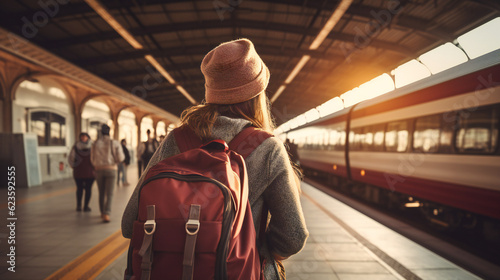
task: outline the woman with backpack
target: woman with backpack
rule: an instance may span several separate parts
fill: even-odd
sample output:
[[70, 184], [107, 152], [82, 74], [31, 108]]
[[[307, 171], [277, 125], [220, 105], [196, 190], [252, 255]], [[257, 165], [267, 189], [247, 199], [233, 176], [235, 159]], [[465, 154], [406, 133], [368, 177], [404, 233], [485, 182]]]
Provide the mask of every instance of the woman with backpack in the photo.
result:
[[73, 169], [73, 176], [77, 187], [76, 196], [77, 204], [76, 211], [82, 211], [82, 201], [83, 193], [85, 190], [85, 195], [83, 211], [88, 212], [92, 210], [88, 207], [91, 197], [91, 191], [94, 180], [95, 180], [94, 169], [90, 159], [92, 142], [88, 133], [80, 133], [79, 137], [79, 141], [76, 142], [71, 151], [68, 157], [68, 163]]
[[[228, 143], [246, 127], [252, 126], [271, 133], [274, 127], [269, 108], [269, 103], [265, 91], [269, 81], [270, 74], [267, 67], [256, 52], [252, 42], [247, 39], [241, 39], [221, 44], [206, 55], [201, 65], [201, 69], [205, 77], [206, 103], [186, 109], [181, 116], [182, 126], [190, 129], [205, 143], [215, 139], [221, 139]], [[248, 177], [249, 192], [248, 196], [256, 232], [265, 232], [265, 237], [259, 236], [261, 260], [265, 259], [264, 275], [266, 280], [273, 279], [285, 279], [279, 274], [285, 274], [279, 261], [289, 257], [302, 249], [308, 236], [299, 196], [299, 187], [300, 181], [295, 173], [283, 143], [274, 136], [265, 140], [245, 159]], [[148, 171], [145, 170], [125, 210], [122, 220], [122, 232], [124, 237], [132, 238], [133, 224], [138, 214], [139, 190]], [[153, 156], [148, 167], [152, 167], [159, 162], [180, 153], [180, 149], [175, 139], [174, 133], [170, 133]], [[267, 224], [261, 221], [262, 217], [269, 219], [267, 230], [261, 231], [260, 227]]]

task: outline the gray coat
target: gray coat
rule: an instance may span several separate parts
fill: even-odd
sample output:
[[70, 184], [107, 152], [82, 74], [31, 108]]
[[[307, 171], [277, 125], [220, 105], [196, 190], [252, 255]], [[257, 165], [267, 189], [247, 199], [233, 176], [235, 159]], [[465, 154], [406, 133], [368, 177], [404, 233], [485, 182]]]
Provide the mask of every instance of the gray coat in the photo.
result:
[[[259, 232], [260, 223], [263, 204], [267, 204], [271, 217], [266, 236], [268, 248], [261, 248], [261, 254], [268, 255], [268, 250], [284, 257], [288, 257], [300, 251], [303, 247], [308, 236], [305, 222], [299, 198], [299, 187], [289, 160], [287, 152], [282, 142], [274, 136], [263, 142], [246, 160], [249, 183], [249, 201], [251, 206], [256, 232]], [[172, 133], [170, 133], [160, 146], [149, 163], [128, 203], [122, 219], [122, 232], [124, 237], [131, 238], [133, 225], [138, 213], [138, 194], [139, 188], [148, 169], [160, 161], [164, 159], [180, 153]], [[217, 120], [212, 130], [212, 139], [221, 139], [229, 143], [249, 122], [242, 119], [234, 119], [220, 116]], [[270, 271], [266, 271], [266, 279], [279, 279]]]

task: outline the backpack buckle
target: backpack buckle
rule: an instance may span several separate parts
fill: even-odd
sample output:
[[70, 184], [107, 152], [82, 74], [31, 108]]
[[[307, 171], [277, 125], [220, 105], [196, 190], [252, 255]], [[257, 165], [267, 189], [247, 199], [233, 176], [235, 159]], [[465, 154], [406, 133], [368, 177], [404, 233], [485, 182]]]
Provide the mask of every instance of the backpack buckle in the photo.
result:
[[147, 235], [151, 235], [155, 232], [156, 228], [156, 224], [155, 220], [147, 220], [144, 225], [144, 230]]
[[185, 226], [186, 232], [189, 235], [195, 235], [197, 234], [199, 230], [200, 224], [199, 220], [189, 219]]
[[144, 224], [144, 230], [147, 235], [151, 235], [155, 232], [156, 228], [155, 215], [155, 205], [148, 205], [147, 208], [147, 219], [145, 223]]

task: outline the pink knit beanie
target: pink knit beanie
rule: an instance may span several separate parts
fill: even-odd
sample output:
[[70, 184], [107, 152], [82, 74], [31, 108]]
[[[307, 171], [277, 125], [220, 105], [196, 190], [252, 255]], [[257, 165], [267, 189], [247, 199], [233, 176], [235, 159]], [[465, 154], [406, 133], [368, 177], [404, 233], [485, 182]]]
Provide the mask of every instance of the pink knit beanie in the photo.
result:
[[268, 84], [270, 75], [269, 70], [257, 53], [252, 42], [247, 39], [241, 39], [223, 43], [209, 52], [204, 58], [201, 65], [201, 70], [205, 78], [205, 98], [207, 103], [218, 104], [234, 104], [243, 102], [251, 99], [257, 96], [265, 90]]

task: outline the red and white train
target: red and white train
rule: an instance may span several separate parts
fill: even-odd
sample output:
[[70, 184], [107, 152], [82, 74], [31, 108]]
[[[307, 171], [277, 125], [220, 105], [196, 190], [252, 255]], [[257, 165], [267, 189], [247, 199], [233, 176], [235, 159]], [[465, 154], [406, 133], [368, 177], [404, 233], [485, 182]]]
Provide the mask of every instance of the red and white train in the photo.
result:
[[445, 228], [451, 228], [460, 226], [473, 227], [480, 221], [491, 221], [497, 224], [500, 219], [500, 151], [499, 147], [500, 99], [500, 50], [488, 54], [378, 97], [354, 105], [289, 132], [287, 137], [299, 146], [300, 164], [306, 171], [326, 175], [334, 185], [341, 186], [378, 203], [397, 203], [408, 206], [420, 207], [431, 221]]

